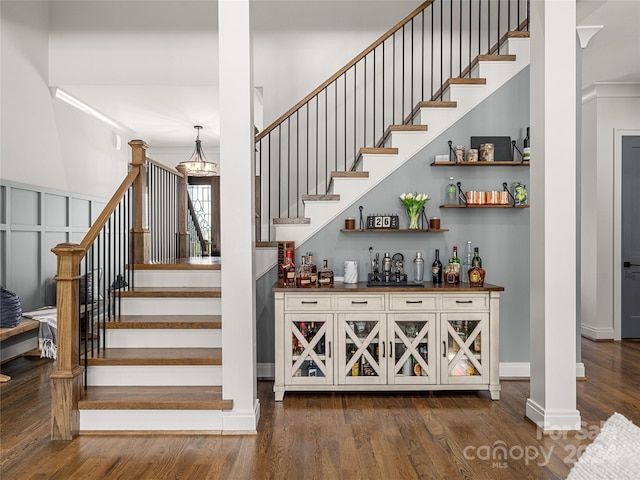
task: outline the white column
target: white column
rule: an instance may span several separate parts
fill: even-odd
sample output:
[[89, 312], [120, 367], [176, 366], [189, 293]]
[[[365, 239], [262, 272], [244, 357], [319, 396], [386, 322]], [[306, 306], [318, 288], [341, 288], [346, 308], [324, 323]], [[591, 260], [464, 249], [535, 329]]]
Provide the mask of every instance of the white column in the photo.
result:
[[234, 400], [233, 411], [223, 412], [223, 429], [225, 433], [237, 431], [255, 431], [259, 415], [256, 382], [255, 314], [254, 235], [254, 155], [253, 114], [252, 43], [250, 25], [250, 0], [220, 0], [218, 4], [219, 22], [219, 57], [221, 200], [222, 304], [222, 342], [223, 398]]
[[576, 0], [533, 0], [530, 9], [531, 54], [530, 69], [531, 89], [530, 96], [531, 136], [530, 199], [531, 305], [530, 309], [531, 365], [530, 397], [526, 405], [526, 415], [545, 431], [580, 429], [580, 414], [576, 407], [576, 167]]

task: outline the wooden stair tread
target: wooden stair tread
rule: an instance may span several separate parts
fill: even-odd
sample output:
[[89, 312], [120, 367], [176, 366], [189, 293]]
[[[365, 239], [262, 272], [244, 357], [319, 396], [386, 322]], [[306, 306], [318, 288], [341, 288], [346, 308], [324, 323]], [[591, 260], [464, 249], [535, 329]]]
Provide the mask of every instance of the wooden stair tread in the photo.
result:
[[150, 387], [144, 386], [111, 386], [107, 387], [88, 387], [84, 392], [84, 398], [78, 401], [78, 408], [82, 410], [214, 410], [229, 410], [233, 408], [233, 401], [222, 399], [222, 386], [154, 386]]
[[335, 172], [331, 172], [331, 178], [368, 178], [369, 176], [369, 172], [359, 171], [337, 171]]
[[428, 131], [428, 125], [423, 125], [403, 124], [401, 125], [390, 125], [386, 130], [382, 138], [378, 142], [377, 146], [380, 147], [386, 143], [392, 132], [424, 132]]
[[312, 201], [339, 201], [340, 199], [340, 195], [336, 194], [326, 194], [324, 195], [302, 195], [301, 198], [303, 202]]
[[278, 242], [276, 241], [256, 241], [256, 248], [269, 248], [278, 247]]
[[446, 80], [443, 86], [433, 95], [432, 100], [438, 99], [450, 86], [455, 85], [486, 85], [486, 78], [461, 78], [457, 77], [455, 78], [450, 78]]
[[422, 101], [417, 104], [416, 110], [422, 108], [457, 108], [457, 101]]
[[[174, 259], [161, 262], [156, 262], [132, 265], [133, 270], [221, 270], [221, 261], [220, 257], [190, 257], [183, 259]], [[126, 268], [131, 270], [131, 266], [127, 265]]]
[[105, 322], [106, 329], [221, 329], [221, 315], [122, 315], [113, 321]]
[[393, 155], [398, 154], [398, 148], [392, 148], [376, 147], [374, 148], [366, 147], [359, 150], [359, 155], [370, 154]]
[[392, 125], [387, 128], [387, 132], [403, 132], [428, 131], [428, 125]]
[[198, 348], [190, 347], [188, 348], [112, 348], [102, 349], [93, 356], [86, 359], [89, 366], [132, 366], [136, 365], [155, 366], [180, 365], [222, 365], [222, 348]]
[[114, 292], [114, 296], [120, 293], [122, 297], [137, 298], [221, 298], [221, 287], [136, 287], [135, 289], [118, 292]]
[[286, 224], [295, 224], [297, 225], [310, 224], [312, 219], [304, 217], [281, 217], [279, 218], [273, 218], [272, 220], [273, 224], [277, 224], [281, 225]]

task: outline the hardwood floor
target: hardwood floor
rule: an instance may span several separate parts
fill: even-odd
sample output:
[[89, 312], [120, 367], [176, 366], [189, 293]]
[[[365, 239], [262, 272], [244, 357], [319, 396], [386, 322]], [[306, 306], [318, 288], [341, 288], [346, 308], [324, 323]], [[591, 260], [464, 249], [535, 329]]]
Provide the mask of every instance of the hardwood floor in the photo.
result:
[[[588, 379], [577, 383], [578, 405], [584, 424], [581, 432], [540, 436], [535, 427], [524, 418], [525, 402], [529, 392], [529, 381], [504, 381], [501, 401], [491, 401], [487, 392], [477, 393], [319, 394], [287, 393], [283, 403], [273, 402], [272, 382], [257, 383], [262, 412], [257, 435], [252, 436], [113, 436], [81, 436], [70, 442], [51, 442], [49, 438], [51, 361], [21, 358], [3, 365], [3, 373], [10, 374], [13, 380], [0, 386], [1, 403], [0, 476], [3, 480], [86, 479], [243, 479], [524, 479], [564, 479], [578, 455], [594, 438], [602, 421], [617, 411], [640, 426], [640, 376], [636, 367], [640, 362], [640, 342], [594, 342], [583, 340], [582, 356]], [[500, 446], [507, 450], [503, 461], [490, 456], [501, 452]]]

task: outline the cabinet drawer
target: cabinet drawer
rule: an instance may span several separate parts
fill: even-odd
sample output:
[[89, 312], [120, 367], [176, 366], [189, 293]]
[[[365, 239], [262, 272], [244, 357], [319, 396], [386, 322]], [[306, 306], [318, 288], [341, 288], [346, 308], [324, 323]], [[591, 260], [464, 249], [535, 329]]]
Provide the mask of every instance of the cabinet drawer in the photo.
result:
[[488, 302], [488, 295], [484, 294], [463, 294], [459, 295], [442, 295], [442, 310], [447, 311], [467, 311], [471, 310], [476, 311], [488, 310], [489, 307]]
[[331, 297], [328, 295], [319, 295], [315, 296], [309, 295], [287, 295], [285, 298], [285, 311], [324, 311], [331, 310]]
[[384, 295], [380, 294], [381, 295], [341, 295], [337, 297], [337, 311], [379, 311], [384, 310]]
[[413, 311], [436, 310], [437, 306], [437, 295], [421, 294], [390, 294], [390, 311]]

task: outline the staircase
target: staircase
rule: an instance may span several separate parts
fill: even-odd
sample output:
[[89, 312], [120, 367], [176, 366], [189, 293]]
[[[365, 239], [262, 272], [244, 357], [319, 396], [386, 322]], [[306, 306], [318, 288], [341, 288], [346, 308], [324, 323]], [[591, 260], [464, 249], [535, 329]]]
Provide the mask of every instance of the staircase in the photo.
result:
[[220, 280], [221, 266], [218, 257], [204, 257], [188, 259], [172, 263], [135, 265], [133, 270], [135, 288], [122, 292], [121, 316], [114, 321], [105, 323], [106, 347], [87, 359], [87, 390], [78, 405], [80, 413], [80, 431], [84, 433], [112, 431], [163, 432], [188, 431], [206, 433], [220, 433], [222, 429], [222, 411], [233, 409], [233, 401], [223, 399], [220, 299], [221, 295]]
[[[452, 78], [446, 81], [441, 90], [437, 91], [432, 100], [417, 103], [410, 115], [411, 124], [389, 125], [375, 148], [362, 148], [347, 171], [332, 172], [327, 195], [301, 195], [304, 206], [304, 216], [272, 219], [276, 240], [293, 241], [300, 245], [355, 203], [363, 196], [468, 113], [522, 70], [529, 65], [529, 32], [514, 31], [505, 35], [500, 46], [501, 55], [478, 55], [469, 66], [470, 78]], [[265, 266], [264, 273], [275, 265], [274, 251], [265, 250], [258, 255], [269, 257], [270, 261], [263, 260], [259, 263]]]

